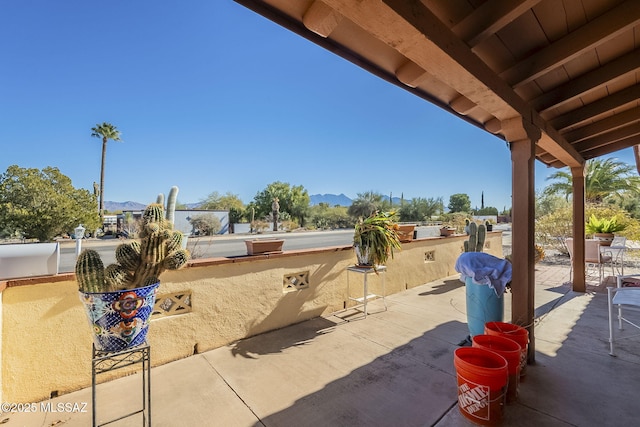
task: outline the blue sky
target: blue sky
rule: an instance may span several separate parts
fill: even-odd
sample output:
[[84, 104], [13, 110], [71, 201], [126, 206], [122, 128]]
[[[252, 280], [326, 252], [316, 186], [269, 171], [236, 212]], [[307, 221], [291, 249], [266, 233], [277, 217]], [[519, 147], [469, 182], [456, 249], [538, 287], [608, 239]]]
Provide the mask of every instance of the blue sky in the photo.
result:
[[[374, 76], [229, 0], [168, 2], [118, 0], [103, 2], [80, 0], [3, 0], [0, 9], [0, 49], [3, 65], [0, 70], [0, 173], [13, 164], [26, 168], [58, 167], [77, 187], [90, 189], [99, 181], [101, 141], [90, 136], [92, 127], [104, 121], [114, 124], [121, 132], [123, 143], [108, 142], [105, 176], [105, 200], [149, 203], [176, 184], [180, 189], [178, 200], [183, 203], [199, 202], [213, 192], [236, 194], [246, 203], [275, 180], [304, 186], [310, 194], [343, 193], [352, 198], [366, 190], [406, 197], [443, 197], [446, 206], [452, 193], [467, 193], [478, 208], [483, 191], [485, 204], [500, 209], [510, 205], [511, 161], [505, 142]], [[548, 184], [545, 177], [554, 171], [537, 162], [536, 181], [538, 190]], [[633, 155], [630, 149], [618, 153], [617, 158], [632, 164]]]

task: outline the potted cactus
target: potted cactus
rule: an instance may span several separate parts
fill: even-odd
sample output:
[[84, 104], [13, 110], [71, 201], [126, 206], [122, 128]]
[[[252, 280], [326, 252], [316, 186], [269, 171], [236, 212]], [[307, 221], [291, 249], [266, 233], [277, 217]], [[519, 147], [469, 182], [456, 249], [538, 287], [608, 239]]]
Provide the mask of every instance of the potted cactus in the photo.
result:
[[84, 250], [77, 259], [75, 271], [79, 287], [79, 294], [94, 333], [94, 343], [97, 350], [108, 352], [119, 351], [145, 343], [151, 313], [153, 309], [160, 276], [163, 271], [178, 269], [184, 266], [190, 257], [188, 251], [182, 248], [182, 232], [173, 229], [173, 225], [169, 219], [165, 218], [163, 205], [156, 203], [148, 206], [143, 213], [140, 241], [133, 241], [121, 244], [116, 248], [116, 263], [110, 265], [105, 268], [97, 252], [90, 249]]

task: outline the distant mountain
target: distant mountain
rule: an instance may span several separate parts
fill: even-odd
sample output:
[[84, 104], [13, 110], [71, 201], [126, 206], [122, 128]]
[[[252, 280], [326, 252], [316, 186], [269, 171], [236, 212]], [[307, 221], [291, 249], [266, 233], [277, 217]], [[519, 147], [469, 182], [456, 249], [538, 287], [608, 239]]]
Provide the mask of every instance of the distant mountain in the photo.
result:
[[[330, 194], [320, 194], [310, 195], [310, 205], [317, 205], [324, 202], [330, 206], [342, 206], [349, 207], [353, 202], [351, 198], [341, 193], [340, 195]], [[126, 210], [144, 210], [147, 205], [136, 202], [129, 201], [125, 202], [121, 202], [105, 201], [105, 209], [110, 212]], [[200, 202], [186, 204], [187, 208], [192, 209], [196, 209], [203, 203], [201, 202]], [[393, 197], [393, 202], [394, 206], [400, 206], [401, 199], [397, 197]], [[384, 199], [389, 201], [389, 197], [385, 196]], [[405, 199], [406, 202], [411, 200]]]
[[332, 207], [337, 205], [342, 206], [349, 206], [353, 203], [351, 199], [345, 195], [341, 193], [340, 195], [328, 194], [322, 194], [310, 195], [310, 205], [317, 205], [321, 203], [325, 203]]
[[105, 201], [104, 204], [106, 211], [110, 212], [130, 210], [144, 210], [147, 205], [136, 202], [131, 201], [121, 202]]

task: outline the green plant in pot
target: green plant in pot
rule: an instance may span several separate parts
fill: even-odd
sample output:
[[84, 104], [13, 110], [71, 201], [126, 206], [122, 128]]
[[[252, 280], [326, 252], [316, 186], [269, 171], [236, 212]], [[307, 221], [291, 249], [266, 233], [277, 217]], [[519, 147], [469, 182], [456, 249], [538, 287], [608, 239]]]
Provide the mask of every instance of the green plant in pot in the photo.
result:
[[122, 350], [142, 344], [145, 340], [149, 319], [154, 303], [160, 275], [166, 270], [174, 270], [183, 267], [190, 258], [188, 251], [182, 248], [182, 232], [173, 229], [173, 225], [164, 215], [164, 207], [160, 204], [151, 204], [145, 210], [142, 216], [142, 229], [140, 233], [140, 241], [133, 241], [121, 244], [116, 248], [116, 262], [105, 267], [98, 253], [91, 249], [84, 250], [77, 259], [75, 271], [79, 287], [80, 297], [94, 332], [94, 344], [98, 350], [110, 352]]
[[392, 211], [390, 212], [375, 212], [367, 218], [361, 220], [355, 225], [354, 239], [353, 243], [358, 261], [358, 265], [370, 267], [376, 269], [377, 266], [384, 265], [390, 256], [393, 257], [393, 253], [395, 249], [401, 249], [401, 245], [398, 234], [398, 225], [395, 220], [396, 213]]
[[626, 224], [619, 223], [617, 217], [615, 216], [611, 218], [599, 218], [592, 214], [586, 224], [585, 228], [586, 234], [592, 234], [596, 239], [600, 240], [600, 244], [603, 246], [609, 246], [613, 240], [615, 232], [623, 231], [626, 227]]

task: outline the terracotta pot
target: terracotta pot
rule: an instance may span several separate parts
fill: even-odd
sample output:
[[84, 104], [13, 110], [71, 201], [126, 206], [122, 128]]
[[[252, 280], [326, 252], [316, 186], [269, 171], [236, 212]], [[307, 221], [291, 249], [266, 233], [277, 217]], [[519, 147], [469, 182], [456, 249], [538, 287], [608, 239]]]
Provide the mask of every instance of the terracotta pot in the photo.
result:
[[445, 237], [450, 236], [454, 234], [456, 230], [453, 228], [446, 228], [446, 227], [440, 229], [440, 235]]
[[610, 246], [614, 238], [614, 234], [612, 233], [596, 233], [595, 232], [594, 237], [597, 241], [598, 239], [601, 246]]
[[412, 241], [414, 235], [415, 225], [408, 225], [404, 224], [406, 225], [398, 225], [398, 229], [397, 232], [400, 242], [404, 242], [403, 243]]
[[283, 242], [284, 244], [284, 239], [254, 239], [250, 240], [245, 240], [248, 255], [253, 255], [267, 253], [278, 253], [282, 252]]

